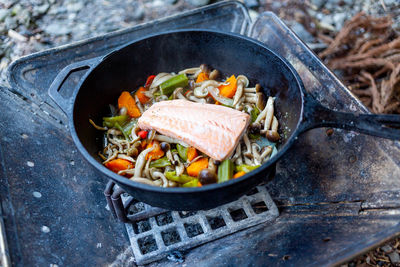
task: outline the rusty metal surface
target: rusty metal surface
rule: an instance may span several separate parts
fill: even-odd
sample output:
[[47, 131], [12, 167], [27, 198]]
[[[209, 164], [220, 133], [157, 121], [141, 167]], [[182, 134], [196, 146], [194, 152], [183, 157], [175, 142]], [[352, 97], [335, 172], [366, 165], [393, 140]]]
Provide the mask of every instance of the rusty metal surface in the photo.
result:
[[[350, 132], [335, 130], [333, 135], [327, 136], [324, 129], [316, 129], [302, 135], [283, 160], [279, 162], [275, 179], [268, 184], [269, 192], [280, 208], [280, 215], [275, 225], [261, 225], [201, 246], [186, 253], [187, 266], [240, 265], [327, 265], [344, 261], [398, 233], [399, 229], [400, 155], [399, 143], [370, 137]], [[0, 189], [5, 227], [11, 253], [11, 260], [13, 265], [80, 265], [90, 266], [111, 264], [118, 256], [124, 254], [129, 243], [124, 234], [123, 226], [112, 219], [112, 214], [105, 209], [106, 203], [102, 193], [106, 182], [98, 178], [88, 163], [77, 153], [65, 124], [66, 119], [62, 112], [47, 98], [47, 87], [56, 73], [66, 64], [83, 58], [80, 53], [73, 55], [73, 49], [66, 55], [60, 47], [57, 56], [59, 64], [51, 65], [41, 64], [37, 70], [31, 62], [47, 62], [45, 53], [38, 58], [32, 55], [27, 62], [19, 61], [21, 70], [31, 69], [26, 72], [9, 73], [20, 81], [11, 81], [12, 88], [0, 88], [0, 134], [0, 158], [1, 162]], [[250, 33], [287, 58], [299, 72], [307, 89], [317, 98], [329, 107], [356, 112], [367, 111], [323, 66], [272, 14], [266, 12], [258, 20]], [[79, 74], [65, 84], [65, 90], [71, 90]], [[177, 264], [163, 261], [154, 265], [164, 266]], [[122, 31], [120, 41], [125, 41]], [[63, 55], [66, 61], [62, 63]]]

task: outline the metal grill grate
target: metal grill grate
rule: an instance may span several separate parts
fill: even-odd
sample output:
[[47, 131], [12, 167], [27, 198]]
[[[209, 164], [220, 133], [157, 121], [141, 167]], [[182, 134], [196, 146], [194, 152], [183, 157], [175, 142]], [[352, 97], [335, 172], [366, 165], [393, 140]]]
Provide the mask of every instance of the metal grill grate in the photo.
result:
[[[185, 250], [262, 223], [269, 222], [275, 219], [279, 213], [277, 208], [264, 186], [258, 186], [248, 194], [235, 201], [210, 210], [203, 211], [189, 212], [168, 211], [151, 207], [140, 202], [132, 205], [128, 211], [128, 218], [135, 221], [125, 224], [136, 261], [137, 264], [146, 264], [166, 257], [170, 252], [178, 250]], [[124, 202], [129, 201], [129, 197], [123, 196], [122, 199]]]

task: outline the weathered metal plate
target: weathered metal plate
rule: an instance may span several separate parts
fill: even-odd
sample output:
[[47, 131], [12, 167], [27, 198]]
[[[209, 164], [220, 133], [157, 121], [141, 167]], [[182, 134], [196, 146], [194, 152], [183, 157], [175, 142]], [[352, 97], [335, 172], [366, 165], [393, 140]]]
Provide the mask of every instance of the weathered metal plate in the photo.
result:
[[[41, 64], [50, 59], [50, 53], [29, 56], [28, 61], [20, 60], [9, 73], [12, 89], [0, 88], [0, 102], [2, 114], [0, 118], [0, 157], [2, 169], [0, 173], [0, 186], [3, 212], [12, 263], [16, 265], [105, 265], [112, 262], [119, 256], [118, 263], [132, 263], [129, 259], [124, 260], [129, 243], [124, 234], [123, 225], [115, 222], [105, 208], [106, 202], [101, 192], [105, 184], [77, 152], [65, 126], [66, 118], [47, 96], [47, 88], [56, 74], [66, 64], [108, 51], [96, 46], [108, 43], [105, 49], [112, 49], [114, 40], [120, 44], [133, 38], [124, 38], [125, 31], [116, 33], [120, 37], [104, 39], [98, 36], [98, 42], [76, 44], [63, 52], [65, 47], [53, 50], [57, 56], [53, 65]], [[328, 265], [340, 262], [378, 244], [399, 231], [400, 151], [398, 142], [387, 141], [349, 132], [337, 131], [331, 136], [326, 135], [324, 129], [316, 129], [302, 135], [283, 160], [279, 162], [275, 179], [268, 184], [270, 194], [279, 205], [281, 215], [273, 225], [260, 225], [191, 250], [186, 256], [187, 266], [240, 265]], [[357, 112], [366, 111], [304, 45], [272, 14], [264, 13], [254, 26], [251, 35], [258, 38], [290, 61], [299, 72], [308, 90], [322, 102], [330, 107]], [[141, 36], [147, 26], [151, 32], [157, 26], [145, 25], [139, 29], [142, 33], [131, 32], [132, 36]], [[34, 197], [33, 192], [41, 192], [42, 198]], [[165, 266], [169, 263], [164, 261], [153, 265]], [[202, 25], [207, 26], [208, 17]], [[74, 80], [68, 86], [74, 86]], [[220, 14], [214, 10], [214, 15]]]

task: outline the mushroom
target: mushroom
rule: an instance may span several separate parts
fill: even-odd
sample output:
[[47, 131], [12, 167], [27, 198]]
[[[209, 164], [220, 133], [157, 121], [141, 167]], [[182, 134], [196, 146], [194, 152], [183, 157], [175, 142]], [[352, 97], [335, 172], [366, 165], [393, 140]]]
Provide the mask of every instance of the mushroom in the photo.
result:
[[216, 167], [215, 160], [211, 158], [210, 157], [208, 164], [208, 168], [209, 170], [214, 172], [215, 174], [217, 170], [217, 165]]
[[172, 94], [172, 98], [175, 99], [186, 99], [185, 96], [182, 95], [183, 88], [181, 87], [179, 87], [175, 89]]
[[197, 73], [197, 72], [201, 72], [201, 66], [199, 67], [197, 67], [185, 69], [179, 72], [179, 74], [183, 74], [182, 73], [193, 75]]
[[200, 67], [200, 68], [203, 73], [210, 74], [210, 70], [209, 66], [205, 64], [201, 64]]
[[157, 186], [157, 182], [156, 184], [155, 181], [152, 181], [148, 179], [141, 177], [131, 177], [130, 180], [132, 180], [132, 181], [141, 183], [150, 185]]
[[246, 76], [242, 75], [239, 75], [237, 78], [237, 87], [233, 100], [233, 106], [236, 106], [241, 98], [244, 92], [244, 88], [248, 87], [249, 81]]
[[239, 143], [236, 148], [235, 151], [236, 152], [232, 155], [231, 160], [232, 161], [236, 161], [236, 160], [241, 154], [241, 147], [240, 143]]
[[170, 144], [166, 142], [161, 142], [160, 146], [163, 151], [165, 152], [168, 159], [174, 166], [175, 164], [175, 159], [173, 157], [172, 153], [170, 149]]
[[[273, 97], [269, 97], [267, 103], [265, 107], [260, 113], [257, 117], [255, 121], [255, 123], [258, 123], [265, 118], [266, 118], [267, 113], [271, 113], [272, 110], [272, 114], [273, 116], [274, 107], [273, 109], [274, 99]], [[272, 120], [272, 117], [271, 118]]]
[[127, 155], [123, 154], [118, 154], [117, 158], [124, 159], [133, 163], [136, 161], [131, 157]]
[[157, 96], [155, 99], [155, 102], [158, 102], [168, 100], [168, 96], [164, 95], [159, 95], [161, 96]]
[[246, 93], [254, 93], [261, 92], [261, 86], [258, 84], [256, 84], [255, 87], [249, 88], [245, 88], [244, 91]]
[[169, 184], [167, 179], [164, 174], [158, 171], [156, 171], [152, 173], [152, 175], [154, 178], [158, 178], [162, 180], [163, 182], [163, 186], [161, 187], [168, 187]]
[[140, 114], [143, 114], [144, 110], [142, 105], [137, 96], [138, 95], [135, 95], [135, 99], [136, 105], [138, 108], [140, 112]]
[[268, 140], [272, 142], [276, 142], [280, 139], [280, 135], [278, 133], [278, 129], [279, 123], [276, 117], [274, 115], [272, 121], [271, 126], [271, 130], [267, 130], [266, 132], [266, 136]]
[[214, 80], [207, 80], [197, 83], [195, 83], [195, 87], [201, 86], [202, 87], [206, 87], [211, 86], [216, 88], [217, 87], [221, 85], [223, 83], [219, 82], [218, 82]]
[[134, 175], [134, 177], [141, 177], [142, 170], [146, 161], [145, 158], [148, 153], [152, 151], [155, 147], [156, 146], [152, 146], [152, 147], [146, 149], [141, 152], [138, 156], [136, 160]]
[[209, 74], [209, 79], [212, 80], [216, 80], [220, 75], [219, 71], [215, 69]]
[[268, 146], [264, 147], [261, 151], [261, 153], [260, 158], [262, 163], [265, 162], [265, 161], [269, 155], [270, 155], [272, 151], [272, 147], [271, 146]]
[[256, 105], [256, 106], [259, 110], [263, 110], [265, 106], [265, 102], [263, 93], [262, 92], [258, 92], [256, 93], [246, 93], [244, 94], [245, 100], [245, 102], [250, 103], [252, 103]]
[[262, 162], [260, 152], [261, 148], [260, 147], [257, 143], [253, 143], [251, 144], [252, 150], [252, 152], [254, 160], [255, 165], [260, 165]]
[[252, 153], [252, 149], [250, 141], [248, 136], [246, 132], [243, 136], [243, 138], [246, 148], [246, 152], [243, 153], [244, 156], [249, 158], [252, 159], [253, 157]]
[[114, 150], [112, 155], [111, 156], [107, 158], [108, 159], [104, 161], [103, 164], [105, 164], [114, 159], [117, 158], [118, 154], [118, 150]]
[[155, 76], [153, 80], [151, 85], [150, 86], [150, 90], [152, 93], [153, 94], [157, 89], [157, 87], [165, 81], [174, 76], [169, 73], [159, 73], [159, 74]]
[[202, 170], [201, 170], [198, 177], [199, 177], [199, 180], [202, 185], [216, 183], [217, 181], [217, 176], [215, 172], [208, 169], [204, 169]]
[[200, 103], [206, 103], [206, 100], [203, 98], [197, 98], [197, 97], [193, 95], [189, 95], [188, 97], [188, 101], [189, 100]]
[[195, 96], [199, 98], [204, 98], [209, 94], [208, 89], [208, 87], [205, 87], [201, 86], [199, 87], [195, 87], [193, 91], [194, 95]]
[[177, 165], [175, 167], [175, 171], [177, 176], [179, 176], [183, 174], [185, 168], [183, 163], [179, 160], [179, 158], [178, 154], [174, 153], [176, 154], [173, 154], [174, 160], [175, 158], [175, 163], [177, 163]]
[[150, 156], [145, 165], [145, 167], [143, 173], [146, 178], [151, 178], [150, 168], [149, 168], [152, 158], [151, 156]]

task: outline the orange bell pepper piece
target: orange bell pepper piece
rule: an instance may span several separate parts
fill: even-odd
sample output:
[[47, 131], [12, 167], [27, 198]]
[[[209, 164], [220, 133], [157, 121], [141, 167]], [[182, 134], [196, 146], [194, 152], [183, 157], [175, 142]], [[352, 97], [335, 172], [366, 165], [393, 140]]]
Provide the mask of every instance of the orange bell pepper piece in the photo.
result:
[[155, 148], [150, 152], [146, 155], [145, 159], [148, 160], [151, 156], [153, 161], [160, 158], [164, 156], [165, 153], [164, 152], [161, 148], [160, 144], [157, 140], [153, 140], [152, 142], [147, 145], [146, 149], [154, 146]]
[[197, 150], [193, 147], [189, 147], [187, 153], [187, 158], [189, 162], [196, 158], [198, 155]]
[[141, 116], [140, 110], [138, 108], [136, 104], [135, 100], [129, 92], [125, 91], [124, 92], [123, 91], [118, 99], [118, 106], [120, 110], [123, 107], [125, 107], [129, 116], [132, 117], [136, 118]]
[[204, 82], [202, 81], [209, 80], [209, 75], [206, 73], [202, 72], [197, 76], [196, 83]]
[[115, 159], [106, 163], [105, 166], [112, 171], [116, 173], [120, 172], [119, 171], [133, 168], [134, 166], [130, 161], [123, 159]]
[[233, 98], [234, 94], [235, 95], [237, 87], [237, 81], [234, 75], [233, 75], [227, 79], [224, 83], [227, 83], [227, 85], [222, 85], [218, 87], [220, 91], [220, 95], [229, 98]]
[[242, 176], [246, 174], [244, 171], [240, 171], [236, 173], [233, 175], [233, 178], [237, 178]]
[[188, 166], [186, 170], [187, 170], [188, 175], [195, 177], [197, 177], [200, 171], [204, 169], [208, 168], [208, 159], [206, 158], [202, 158], [192, 163]]
[[141, 87], [136, 91], [135, 96], [139, 99], [140, 103], [144, 104], [146, 103], [151, 99], [145, 95], [145, 94], [143, 93], [147, 91], [145, 87]]

